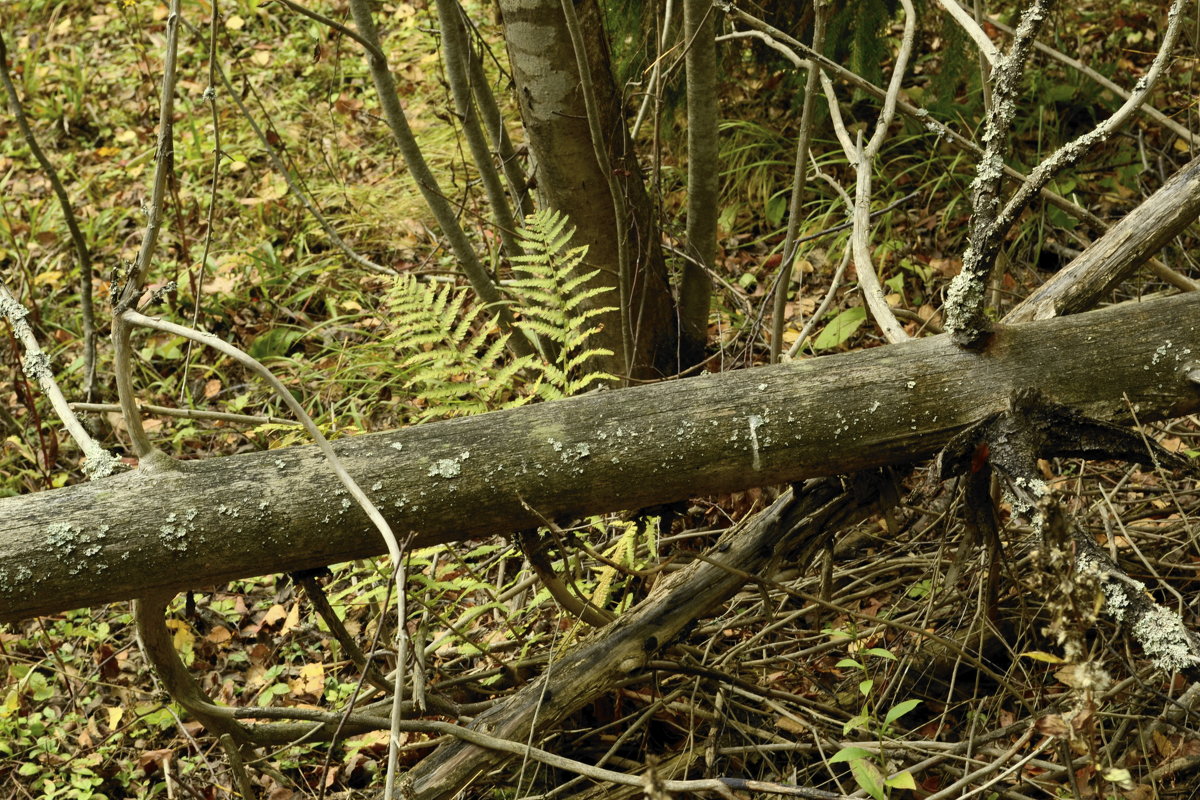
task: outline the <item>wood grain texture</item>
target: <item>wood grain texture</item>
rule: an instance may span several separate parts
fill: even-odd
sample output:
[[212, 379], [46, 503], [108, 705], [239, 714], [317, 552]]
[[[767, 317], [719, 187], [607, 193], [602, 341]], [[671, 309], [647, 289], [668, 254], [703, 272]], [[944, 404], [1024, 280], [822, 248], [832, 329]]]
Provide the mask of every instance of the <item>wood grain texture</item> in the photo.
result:
[[1200, 215], [1200, 159], [1195, 159], [1176, 173], [1157, 191], [1090, 245], [1085, 251], [1012, 310], [1006, 318], [1012, 322], [1022, 322], [1075, 313], [1094, 306], [1115, 287], [1156, 254]]
[[[1200, 361], [1200, 296], [1193, 294], [998, 329], [988, 347], [978, 354], [957, 349], [946, 336], [780, 365], [598, 393], [556, 402], [343, 440], [334, 444], [350, 472], [379, 504], [400, 536], [412, 531], [417, 546], [513, 531], [540, 522], [525, 504], [548, 518], [564, 519], [918, 460], [935, 453], [956, 431], [1005, 406], [1012, 389], [1030, 386], [1090, 416], [1121, 420], [1130, 401], [1143, 422], [1200, 410], [1200, 394], [1184, 373]], [[0, 500], [0, 622], [157, 592], [207, 586], [242, 577], [308, 568], [382, 553], [383, 544], [313, 446], [194, 461], [167, 472], [137, 471], [85, 485]]]

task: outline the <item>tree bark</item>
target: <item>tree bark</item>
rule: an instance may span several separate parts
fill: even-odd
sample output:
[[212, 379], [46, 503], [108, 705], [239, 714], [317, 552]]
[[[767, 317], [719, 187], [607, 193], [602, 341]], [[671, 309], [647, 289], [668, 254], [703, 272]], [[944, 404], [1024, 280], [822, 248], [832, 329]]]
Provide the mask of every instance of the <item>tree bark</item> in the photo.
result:
[[686, 82], [688, 125], [687, 135], [688, 157], [687, 250], [692, 260], [685, 262], [680, 280], [679, 305], [681, 350], [685, 364], [689, 366], [703, 360], [707, 343], [712, 289], [711, 271], [715, 266], [719, 204], [719, 171], [712, 166], [719, 163], [718, 140], [718, 93], [716, 69], [716, 10], [710, 0], [684, 0], [684, 31], [686, 46]]
[[[347, 468], [381, 505], [398, 535], [413, 531], [415, 547], [536, 526], [545, 518], [569, 518], [919, 460], [936, 452], [951, 436], [988, 414], [1004, 409], [1014, 388], [1038, 387], [1051, 399], [1099, 419], [1128, 419], [1127, 400], [1143, 422], [1200, 410], [1200, 389], [1189, 375], [1200, 376], [1200, 296], [1191, 294], [1014, 326], [1000, 326], [983, 352], [965, 352], [943, 336], [792, 363], [592, 394], [555, 402], [335, 442]], [[157, 592], [205, 586], [252, 575], [303, 569], [381, 553], [385, 548], [314, 447], [301, 447], [189, 462], [166, 472], [137, 471], [88, 484], [0, 500], [0, 622]]]
[[[657, 229], [625, 123], [620, 95], [614, 84], [600, 12], [595, 0], [579, 0], [575, 8], [585, 40], [586, 55], [602, 128], [611, 134], [603, 144], [629, 212], [630, 230], [619, 230], [608, 178], [596, 159], [575, 54], [559, 0], [499, 0], [507, 45], [526, 135], [533, 162], [532, 172], [543, 204], [565, 213], [577, 228], [573, 244], [589, 246], [588, 255], [580, 270], [601, 270], [590, 286], [607, 286], [613, 290], [594, 299], [593, 307], [617, 307], [619, 298], [618, 250], [621, 236], [629, 242], [629, 338], [634, 344], [629, 360], [632, 377], [654, 377], [677, 372], [675, 313]], [[614, 356], [597, 366], [615, 375], [627, 374], [620, 313], [615, 311], [600, 318], [604, 325], [596, 343], [613, 351]]]
[[[832, 532], [862, 518], [876, 509], [877, 487], [868, 482], [857, 481], [853, 492], [845, 492], [839, 480], [826, 479], [784, 494], [771, 507], [753, 517], [746, 525], [729, 530], [711, 551], [715, 558], [696, 560], [665, 580], [641, 603], [603, 629], [592, 640], [571, 648], [539, 677], [471, 721], [470, 727], [503, 739], [525, 742], [532, 730], [541, 731], [555, 727], [589, 701], [644, 667], [702, 614], [728, 600], [745, 584], [747, 574], [770, 574], [772, 565], [785, 558], [803, 563]], [[406, 775], [396, 795], [407, 800], [444, 800], [455, 796], [476, 777], [512, 758], [510, 754], [453, 740], [438, 747]]]
[[1094, 305], [1135, 270], [1157, 253], [1200, 216], [1200, 157], [1174, 174], [1162, 187], [1109, 229], [1072, 262], [1035, 291], [1009, 313], [1007, 320], [1020, 322], [1079, 312]]

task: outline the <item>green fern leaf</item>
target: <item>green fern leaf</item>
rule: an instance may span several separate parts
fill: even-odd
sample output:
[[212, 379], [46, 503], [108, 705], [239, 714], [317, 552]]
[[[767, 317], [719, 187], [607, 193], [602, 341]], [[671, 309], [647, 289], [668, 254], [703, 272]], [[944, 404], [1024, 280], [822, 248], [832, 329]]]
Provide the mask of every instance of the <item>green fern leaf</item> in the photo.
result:
[[[613, 290], [591, 284], [600, 271], [581, 269], [587, 248], [571, 245], [574, 229], [563, 214], [544, 210], [527, 218], [517, 236], [525, 253], [512, 259], [513, 280], [507, 286], [522, 333], [538, 343], [541, 356], [514, 357], [506, 350], [510, 334], [499, 331], [493, 309], [471, 301], [470, 291], [454, 284], [421, 282], [411, 275], [398, 277], [385, 298], [389, 331], [382, 344], [395, 352], [389, 369], [401, 372], [398, 383], [416, 402], [415, 416], [419, 421], [513, 407], [537, 400], [555, 400], [615, 380], [611, 375], [595, 368], [596, 360], [613, 354], [590, 343], [603, 326], [599, 319], [615, 309], [601, 305], [603, 296]], [[389, 366], [382, 360], [374, 367], [382, 372]]]

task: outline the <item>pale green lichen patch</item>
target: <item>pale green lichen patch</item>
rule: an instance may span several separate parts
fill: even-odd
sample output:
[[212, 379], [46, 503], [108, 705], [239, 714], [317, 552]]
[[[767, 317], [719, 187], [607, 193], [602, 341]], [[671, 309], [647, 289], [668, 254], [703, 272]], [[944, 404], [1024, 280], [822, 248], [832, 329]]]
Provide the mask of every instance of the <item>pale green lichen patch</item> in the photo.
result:
[[427, 474], [431, 477], [439, 477], [449, 479], [457, 478], [461, 473], [461, 463], [471, 456], [469, 451], [464, 451], [456, 458], [440, 459], [430, 466]]
[[62, 553], [70, 554], [78, 543], [78, 535], [71, 525], [63, 522], [55, 522], [47, 526], [47, 541], [54, 548]]
[[[1162, 606], [1152, 603], [1143, 610], [1130, 627], [1130, 631], [1156, 666], [1166, 672], [1175, 672], [1200, 665], [1200, 638], [1187, 629], [1179, 615]], [[1135, 600], [1145, 592], [1145, 585], [1141, 582], [1112, 571], [1101, 559], [1082, 551], [1077, 557], [1076, 568], [1080, 574], [1093, 574], [1100, 578], [1105, 599], [1105, 609], [1117, 622], [1125, 622], [1135, 611]]]
[[1167, 672], [1176, 672], [1185, 668], [1200, 665], [1200, 658], [1195, 654], [1198, 643], [1194, 634], [1187, 630], [1179, 616], [1165, 608], [1155, 605], [1139, 618], [1132, 628], [1132, 632], [1141, 644], [1147, 656], [1151, 658], [1159, 668]]
[[[166, 549], [180, 553], [185, 552], [188, 548], [191, 540], [196, 538], [197, 527], [194, 521], [200, 513], [196, 508], [191, 508], [183, 513], [183, 519], [175, 512], [171, 512], [165, 520], [165, 524], [159, 527], [159, 540]], [[218, 513], [227, 513], [231, 516], [238, 516], [237, 510], [221, 504], [218, 508]]]
[[28, 567], [21, 565], [15, 568], [11, 574], [7, 568], [0, 568], [0, 592], [10, 594], [22, 591], [27, 591], [29, 586], [34, 580], [32, 572]]
[[29, 313], [25, 307], [14, 299], [5, 294], [0, 294], [0, 316], [6, 317], [15, 325], [24, 319]]
[[171, 512], [166, 519], [166, 523], [159, 528], [159, 540], [167, 549], [177, 552], [187, 551], [188, 523], [178, 521], [176, 513]]
[[121, 467], [122, 463], [118, 457], [104, 450], [100, 450], [87, 456], [82, 465], [82, 470], [89, 480], [95, 480], [108, 477]]
[[103, 564], [97, 564], [93, 561], [102, 551], [104, 542], [110, 529], [109, 525], [103, 524], [92, 530], [76, 530], [72, 525], [62, 522], [56, 522], [47, 526], [47, 539], [60, 561], [65, 562], [69, 574], [78, 575], [86, 570], [101, 571], [105, 568]]
[[44, 353], [39, 352], [26, 355], [23, 365], [23, 371], [26, 376], [32, 380], [39, 381], [52, 376], [49, 357]]
[[572, 444], [568, 444], [552, 439], [547, 440], [552, 446], [555, 452], [559, 454], [561, 461], [565, 463], [581, 460], [591, 455], [591, 448], [589, 444], [585, 442]]

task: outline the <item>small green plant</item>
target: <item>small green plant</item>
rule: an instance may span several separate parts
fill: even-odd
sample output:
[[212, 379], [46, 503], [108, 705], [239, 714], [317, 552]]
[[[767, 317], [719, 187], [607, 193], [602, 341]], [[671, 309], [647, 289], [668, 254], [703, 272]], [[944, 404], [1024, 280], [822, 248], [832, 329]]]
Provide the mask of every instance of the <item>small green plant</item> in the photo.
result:
[[862, 306], [853, 306], [836, 314], [812, 342], [812, 348], [817, 351], [836, 348], [846, 342], [862, 325], [866, 320], [866, 308]]
[[[588, 344], [599, 328], [598, 317], [613, 309], [590, 302], [610, 288], [587, 286], [599, 271], [579, 272], [587, 248], [568, 245], [573, 232], [563, 214], [545, 209], [528, 217], [517, 235], [524, 253], [512, 259], [516, 278], [507, 285], [519, 320], [517, 333], [503, 333], [485, 307], [470, 302], [470, 289], [449, 284], [424, 283], [409, 274], [398, 277], [386, 299], [391, 329], [384, 341], [402, 352], [398, 367], [420, 410], [418, 420], [466, 415], [519, 406], [536, 399], [553, 400], [580, 393], [612, 379], [611, 375], [591, 368], [592, 359], [612, 353]], [[537, 355], [513, 357], [506, 348], [512, 335], [525, 335], [537, 346]]]
[[588, 250], [585, 246], [571, 247], [569, 243], [574, 232], [565, 215], [553, 210], [544, 209], [527, 217], [524, 226], [516, 233], [524, 254], [513, 258], [513, 271], [520, 276], [509, 284], [522, 317], [518, 325], [533, 340], [541, 342], [542, 363], [537, 366], [543, 377], [541, 394], [548, 400], [580, 393], [614, 377], [606, 373], [591, 370], [588, 363], [594, 358], [613, 354], [608, 349], [589, 347], [589, 339], [600, 330], [598, 318], [615, 309], [595, 306], [588, 301], [611, 291], [611, 287], [587, 286], [599, 273], [599, 269], [582, 273], [578, 270]]
[[386, 299], [392, 329], [385, 340], [406, 354], [397, 365], [421, 410], [420, 420], [441, 416], [466, 415], [524, 404], [530, 397], [512, 391], [513, 379], [519, 371], [533, 364], [532, 357], [509, 359], [505, 350], [510, 334], [499, 333], [494, 320], [484, 314], [484, 307], [468, 303], [469, 289], [448, 284], [422, 283], [409, 274], [398, 277]]
[[[862, 675], [857, 687], [862, 699], [861, 711], [843, 725], [843, 734], [848, 735], [858, 729], [875, 736], [879, 746], [873, 750], [853, 745], [842, 747], [830, 760], [830, 764], [848, 763], [858, 786], [876, 800], [886, 800], [893, 789], [916, 789], [915, 781], [911, 773], [906, 770], [886, 778], [887, 763], [883, 748], [883, 739], [891, 734], [893, 724], [918, 706], [921, 700], [907, 699], [894, 704], [880, 718], [874, 697], [875, 682], [865, 661], [848, 657], [836, 663], [837, 668], [851, 668]], [[897, 656], [885, 648], [873, 647], [860, 651], [859, 656], [895, 661]]]

